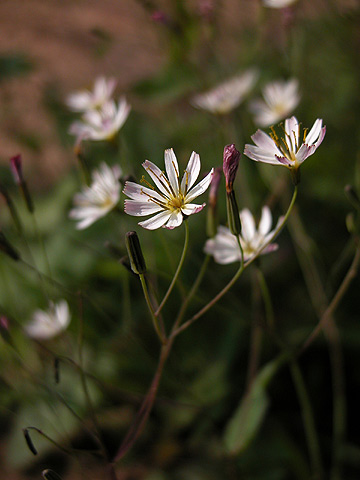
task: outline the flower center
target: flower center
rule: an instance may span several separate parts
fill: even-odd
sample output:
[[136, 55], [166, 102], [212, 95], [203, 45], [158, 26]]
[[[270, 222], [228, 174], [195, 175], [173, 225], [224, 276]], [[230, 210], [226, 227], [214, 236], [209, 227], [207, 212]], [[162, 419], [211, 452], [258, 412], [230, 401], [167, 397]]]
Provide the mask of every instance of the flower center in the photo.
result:
[[167, 208], [171, 210], [172, 211], [179, 211], [184, 205], [184, 197], [181, 195], [177, 195], [179, 196], [173, 197], [171, 198], [167, 204]]

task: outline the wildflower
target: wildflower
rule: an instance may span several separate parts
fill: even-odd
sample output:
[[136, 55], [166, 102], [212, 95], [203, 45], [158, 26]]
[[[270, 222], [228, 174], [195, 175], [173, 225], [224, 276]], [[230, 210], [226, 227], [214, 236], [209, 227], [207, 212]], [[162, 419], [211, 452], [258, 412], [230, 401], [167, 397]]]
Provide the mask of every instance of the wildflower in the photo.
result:
[[205, 192], [210, 184], [213, 174], [213, 170], [193, 188], [193, 186], [198, 177], [200, 170], [200, 158], [197, 153], [192, 152], [190, 159], [186, 168], [181, 183], [179, 177], [179, 169], [177, 160], [172, 148], [165, 150], [165, 167], [167, 176], [154, 164], [147, 159], [142, 165], [148, 173], [157, 187], [158, 191], [149, 183], [143, 177], [142, 181], [147, 187], [128, 181], [125, 183], [125, 187], [123, 193], [128, 196], [131, 200], [125, 200], [125, 212], [130, 215], [137, 216], [144, 216], [157, 213], [153, 217], [138, 224], [147, 229], [152, 230], [162, 227], [172, 229], [181, 225], [184, 216], [188, 216], [199, 212], [204, 208], [205, 204], [199, 205], [191, 203], [195, 198]]
[[120, 186], [119, 179], [121, 175], [121, 170], [119, 166], [109, 167], [104, 161], [100, 166], [100, 170], [95, 170], [92, 174], [92, 185], [84, 187], [82, 192], [75, 195], [74, 200], [75, 207], [69, 213], [70, 218], [78, 220], [77, 229], [85, 229], [99, 219], [104, 216], [116, 206], [120, 197]]
[[112, 78], [107, 79], [104, 77], [98, 77], [95, 81], [93, 91], [87, 90], [79, 91], [69, 95], [66, 101], [66, 103], [70, 109], [76, 112], [87, 112], [87, 111], [99, 109], [110, 100], [114, 91], [116, 84], [116, 80]]
[[245, 145], [244, 154], [255, 161], [267, 163], [275, 165], [284, 165], [292, 171], [294, 182], [298, 183], [298, 168], [304, 161], [307, 158], [315, 152], [322, 142], [326, 132], [326, 126], [322, 127], [322, 119], [317, 119], [309, 132], [305, 129], [303, 132], [303, 140], [301, 144], [300, 125], [295, 116], [286, 119], [282, 137], [279, 138], [272, 126], [270, 136], [265, 133], [260, 129], [251, 137], [256, 145]]
[[49, 339], [59, 334], [67, 328], [70, 322], [70, 316], [68, 304], [65, 300], [61, 300], [57, 304], [50, 302], [48, 311], [40, 310], [36, 310], [33, 314], [32, 319], [25, 327], [25, 331], [29, 337], [41, 340]]
[[[280, 217], [275, 229], [271, 231], [272, 221], [272, 217], [269, 207], [263, 206], [261, 218], [257, 230], [256, 227], [254, 217], [248, 209], [243, 209], [240, 213], [240, 217], [242, 228], [239, 238], [241, 246], [243, 250], [245, 262], [260, 254], [265, 254], [277, 250], [278, 245], [273, 243], [268, 244], [284, 218]], [[223, 226], [219, 226], [217, 235], [212, 239], [207, 240], [204, 250], [207, 254], [213, 255], [216, 262], [220, 264], [229, 264], [241, 260], [241, 253], [238, 242], [236, 238], [229, 229]]]
[[285, 8], [295, 3], [298, 0], [263, 0], [264, 7], [265, 6], [271, 8]]
[[264, 100], [255, 100], [250, 103], [250, 111], [255, 115], [254, 122], [258, 125], [265, 127], [272, 125], [287, 117], [297, 106], [300, 100], [300, 95], [298, 91], [298, 81], [295, 79], [287, 81], [278, 81], [269, 83], [264, 87], [263, 92]]
[[96, 141], [103, 140], [111, 140], [124, 124], [129, 114], [131, 108], [124, 97], [119, 100], [118, 104], [114, 101], [109, 101], [102, 105], [99, 109], [88, 111], [84, 114], [81, 121], [76, 121], [70, 126], [69, 133], [75, 135], [77, 138], [77, 145], [83, 140], [91, 139]]
[[192, 105], [198, 108], [210, 111], [211, 113], [218, 114], [226, 114], [238, 106], [254, 85], [258, 76], [256, 69], [249, 69], [242, 74], [222, 83], [210, 91], [194, 96], [191, 101]]

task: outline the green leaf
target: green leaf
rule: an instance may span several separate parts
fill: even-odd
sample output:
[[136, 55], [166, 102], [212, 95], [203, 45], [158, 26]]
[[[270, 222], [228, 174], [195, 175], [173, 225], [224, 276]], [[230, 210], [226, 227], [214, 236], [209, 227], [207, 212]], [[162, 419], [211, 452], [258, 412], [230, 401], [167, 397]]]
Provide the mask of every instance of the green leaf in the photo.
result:
[[238, 454], [247, 447], [256, 435], [264, 419], [269, 403], [268, 396], [266, 390], [268, 384], [286, 358], [282, 355], [264, 366], [260, 371], [254, 380], [248, 393], [244, 396], [230, 421], [226, 427], [224, 438], [225, 446], [228, 452], [232, 454]]

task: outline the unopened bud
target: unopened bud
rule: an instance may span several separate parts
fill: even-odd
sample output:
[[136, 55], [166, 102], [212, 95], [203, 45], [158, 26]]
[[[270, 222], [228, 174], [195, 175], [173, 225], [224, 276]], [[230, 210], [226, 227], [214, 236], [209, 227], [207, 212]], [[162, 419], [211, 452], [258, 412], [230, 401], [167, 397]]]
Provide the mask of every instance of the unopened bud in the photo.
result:
[[207, 214], [207, 236], [211, 237], [215, 236], [217, 228], [217, 208], [218, 192], [221, 179], [222, 171], [221, 167], [215, 168], [209, 190], [209, 194]]
[[28, 430], [29, 429], [25, 428], [23, 430], [24, 437], [28, 447], [31, 452], [35, 455], [38, 453], [33, 443]]
[[236, 175], [239, 163], [240, 156], [240, 152], [235, 148], [235, 144], [231, 144], [226, 146], [225, 145], [223, 156], [223, 170], [225, 177], [226, 184], [226, 188], [227, 194], [233, 190], [233, 185]]
[[23, 182], [22, 165], [21, 155], [19, 154], [10, 158], [10, 165], [11, 169], [15, 182], [19, 185]]
[[42, 472], [42, 477], [46, 480], [62, 480], [62, 476], [61, 478], [57, 473], [52, 470], [48, 469], [47, 469]]
[[230, 230], [232, 234], [238, 236], [241, 232], [241, 224], [238, 207], [236, 199], [234, 189], [229, 194], [228, 192], [226, 197], [227, 203], [227, 209], [228, 225]]
[[16, 261], [17, 261], [21, 258], [20, 257], [19, 253], [14, 249], [10, 243], [6, 238], [4, 234], [0, 230], [0, 251], [2, 251], [11, 258]]
[[356, 192], [353, 186], [351, 185], [346, 185], [344, 190], [347, 197], [350, 202], [356, 209], [360, 209], [360, 201], [359, 197]]
[[142, 274], [146, 272], [146, 267], [145, 260], [143, 256], [138, 236], [135, 231], [131, 231], [126, 233], [125, 240], [128, 253], [130, 261], [132, 271], [137, 274]]

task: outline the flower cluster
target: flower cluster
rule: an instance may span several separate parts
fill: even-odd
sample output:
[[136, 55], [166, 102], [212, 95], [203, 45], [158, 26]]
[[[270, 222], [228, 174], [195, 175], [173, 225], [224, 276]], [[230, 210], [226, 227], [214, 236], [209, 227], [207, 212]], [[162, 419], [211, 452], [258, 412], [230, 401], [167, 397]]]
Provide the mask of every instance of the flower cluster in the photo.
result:
[[95, 82], [93, 91], [86, 90], [77, 92], [70, 95], [67, 100], [67, 104], [71, 110], [82, 113], [81, 120], [73, 122], [68, 132], [75, 135], [77, 144], [84, 140], [111, 140], [121, 128], [125, 122], [130, 112], [131, 108], [124, 96], [117, 103], [111, 98], [117, 82], [112, 78], [107, 80], [103, 77], [99, 77]]

